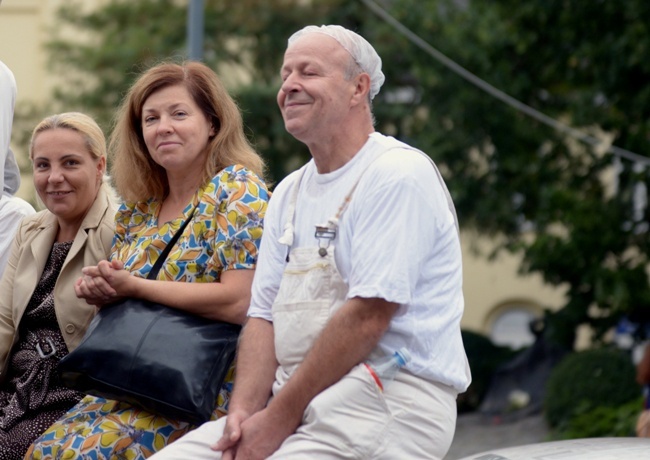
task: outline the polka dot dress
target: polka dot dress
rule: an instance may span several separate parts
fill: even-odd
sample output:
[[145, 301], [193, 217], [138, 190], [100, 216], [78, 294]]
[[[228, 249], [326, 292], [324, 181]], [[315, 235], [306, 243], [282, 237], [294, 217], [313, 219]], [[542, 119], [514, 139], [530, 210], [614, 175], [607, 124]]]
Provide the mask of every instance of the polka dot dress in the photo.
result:
[[22, 459], [30, 444], [64, 413], [81, 399], [83, 395], [64, 387], [57, 374], [57, 365], [59, 360], [68, 353], [67, 348], [59, 328], [54, 309], [53, 290], [61, 268], [72, 245], [72, 241], [54, 244], [40, 280], [33, 294], [19, 325], [19, 340], [12, 350], [7, 378], [0, 386], [0, 460]]

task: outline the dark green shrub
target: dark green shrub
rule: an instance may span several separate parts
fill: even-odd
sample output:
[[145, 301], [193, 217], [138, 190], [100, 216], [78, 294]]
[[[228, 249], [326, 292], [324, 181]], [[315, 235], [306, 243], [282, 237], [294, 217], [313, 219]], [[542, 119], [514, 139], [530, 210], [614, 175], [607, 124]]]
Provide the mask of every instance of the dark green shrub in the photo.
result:
[[551, 427], [556, 428], [567, 424], [575, 416], [588, 413], [598, 407], [606, 407], [616, 408], [639, 397], [640, 389], [635, 380], [635, 368], [627, 354], [618, 350], [606, 348], [600, 348], [574, 353], [563, 359], [551, 373], [547, 385], [544, 403], [544, 410], [547, 421]]
[[572, 439], [598, 437], [634, 437], [636, 421], [641, 411], [643, 399], [640, 397], [617, 407], [607, 407], [599, 406], [587, 411], [582, 411], [579, 407], [574, 416], [565, 423], [560, 424], [554, 433], [553, 439]]
[[465, 350], [469, 363], [472, 376], [472, 382], [468, 389], [465, 393], [459, 395], [457, 399], [458, 412], [469, 412], [477, 409], [485, 395], [493, 373], [496, 368], [501, 364], [506, 362], [512, 358], [515, 352], [506, 347], [501, 347], [494, 344], [490, 339], [483, 335], [472, 331], [462, 330], [462, 337]]

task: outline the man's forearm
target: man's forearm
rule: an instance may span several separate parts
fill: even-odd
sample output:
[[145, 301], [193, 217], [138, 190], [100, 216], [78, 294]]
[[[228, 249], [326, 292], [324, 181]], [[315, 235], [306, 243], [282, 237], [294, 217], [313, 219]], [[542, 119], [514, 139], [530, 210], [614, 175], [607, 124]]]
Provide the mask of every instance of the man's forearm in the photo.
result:
[[271, 395], [271, 390], [275, 377], [275, 373], [278, 365], [275, 354], [273, 324], [263, 319], [255, 318], [249, 318], [242, 332], [237, 354], [235, 386], [230, 404], [230, 411], [243, 410], [250, 415], [264, 408]]

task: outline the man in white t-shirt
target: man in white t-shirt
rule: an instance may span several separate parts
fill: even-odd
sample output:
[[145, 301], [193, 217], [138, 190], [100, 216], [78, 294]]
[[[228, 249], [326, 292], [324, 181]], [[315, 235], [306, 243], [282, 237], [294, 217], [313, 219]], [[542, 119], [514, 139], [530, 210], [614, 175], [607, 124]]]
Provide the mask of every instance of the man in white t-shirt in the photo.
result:
[[30, 204], [14, 195], [18, 190], [20, 183], [20, 172], [13, 153], [10, 149], [10, 142], [16, 93], [16, 84], [12, 71], [0, 60], [0, 223], [0, 277], [1, 277], [7, 262], [13, 237], [20, 221], [25, 216], [36, 212]]
[[[456, 418], [456, 396], [470, 385], [470, 374], [460, 334], [460, 320], [463, 310], [461, 253], [455, 211], [445, 185], [431, 160], [419, 150], [374, 131], [371, 102], [384, 80], [379, 56], [363, 37], [339, 26], [308, 26], [290, 37], [281, 71], [283, 83], [277, 97], [287, 131], [308, 146], [313, 160], [278, 184], [269, 205], [254, 282], [248, 321], [243, 331], [238, 352], [236, 381], [226, 420], [208, 422], [156, 454], [151, 459], [230, 459], [443, 458], [452, 442]], [[377, 362], [401, 349], [411, 358], [395, 375], [379, 375]]]

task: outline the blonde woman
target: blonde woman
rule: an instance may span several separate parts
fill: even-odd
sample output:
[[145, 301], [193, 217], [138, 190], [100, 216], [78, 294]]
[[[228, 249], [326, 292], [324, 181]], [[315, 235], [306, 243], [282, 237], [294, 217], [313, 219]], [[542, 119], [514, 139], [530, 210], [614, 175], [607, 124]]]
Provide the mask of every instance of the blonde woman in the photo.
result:
[[30, 150], [35, 189], [46, 209], [23, 219], [14, 238], [7, 267], [0, 282], [0, 364], [2, 368], [0, 388], [0, 459], [22, 459], [29, 446], [48, 426], [79, 401], [83, 395], [65, 388], [56, 373], [58, 361], [77, 346], [95, 312], [95, 308], [75, 295], [74, 284], [84, 266], [97, 263], [109, 254], [114, 232], [115, 205], [111, 202], [111, 188], [102, 181], [106, 167], [106, 144], [101, 128], [89, 117], [80, 113], [64, 113], [47, 117], [34, 128]]

